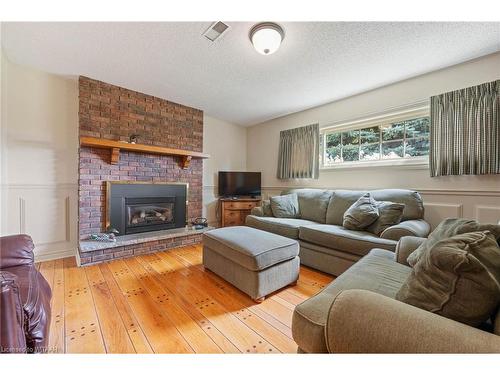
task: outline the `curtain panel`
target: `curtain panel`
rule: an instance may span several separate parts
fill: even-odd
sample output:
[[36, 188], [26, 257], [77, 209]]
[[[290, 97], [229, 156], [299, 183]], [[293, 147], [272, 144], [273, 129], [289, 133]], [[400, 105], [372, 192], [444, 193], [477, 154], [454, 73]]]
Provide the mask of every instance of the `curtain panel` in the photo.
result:
[[431, 177], [450, 175], [469, 175], [496, 174], [500, 173], [500, 80], [491, 82], [431, 97], [431, 118], [430, 157], [429, 155]]
[[278, 179], [312, 178], [317, 179], [319, 176], [319, 123], [307, 126], [281, 131], [280, 136], [277, 176]]

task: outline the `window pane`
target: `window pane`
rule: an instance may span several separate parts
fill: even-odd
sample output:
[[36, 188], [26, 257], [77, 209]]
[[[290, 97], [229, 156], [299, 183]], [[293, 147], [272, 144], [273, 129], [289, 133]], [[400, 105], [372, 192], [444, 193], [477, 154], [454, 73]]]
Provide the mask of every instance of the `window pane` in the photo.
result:
[[343, 160], [344, 161], [358, 161], [359, 159], [359, 145], [357, 144], [353, 145], [352, 144], [348, 145], [344, 145], [342, 150]]
[[413, 157], [424, 156], [429, 154], [429, 150], [430, 142], [428, 138], [419, 138], [417, 139], [412, 139], [408, 140], [406, 146], [405, 157]]
[[398, 141], [384, 142], [382, 144], [382, 157], [383, 159], [387, 159], [402, 158], [403, 156], [404, 145], [402, 140]]
[[326, 146], [327, 148], [336, 146], [340, 145], [340, 137], [341, 133], [330, 133], [326, 135]]
[[360, 156], [360, 160], [376, 160], [380, 159], [380, 145], [381, 144], [377, 143], [376, 144], [372, 144], [364, 145], [361, 146]]
[[341, 162], [341, 133], [331, 133], [326, 135], [326, 164], [329, 164]]
[[342, 162], [341, 155], [341, 146], [337, 146], [335, 147], [331, 147], [326, 149], [327, 164]]
[[425, 137], [429, 136], [430, 120], [427, 116], [422, 118], [419, 118], [406, 121], [406, 138]]
[[382, 132], [382, 140], [385, 141], [396, 140], [405, 138], [404, 137], [404, 127], [405, 123], [403, 122], [399, 122], [401, 123], [393, 123], [395, 124], [381, 126]]
[[378, 126], [369, 128], [361, 129], [360, 131], [361, 144], [368, 143], [378, 143], [380, 140], [379, 136], [380, 132], [380, 131]]
[[359, 130], [353, 130], [355, 131], [351, 131], [342, 133], [342, 144], [345, 145], [358, 145], [359, 143]]

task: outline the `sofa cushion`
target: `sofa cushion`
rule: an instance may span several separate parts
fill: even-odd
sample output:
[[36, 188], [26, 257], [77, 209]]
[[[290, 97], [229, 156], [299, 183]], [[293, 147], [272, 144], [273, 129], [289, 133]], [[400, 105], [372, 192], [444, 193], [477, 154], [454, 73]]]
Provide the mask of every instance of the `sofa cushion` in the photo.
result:
[[390, 251], [379, 249], [374, 249], [336, 279], [319, 293], [298, 305], [294, 310], [292, 326], [292, 334], [299, 347], [307, 352], [314, 353], [327, 352], [325, 337], [325, 327], [331, 305], [337, 295], [344, 290], [355, 289], [362, 289], [372, 291], [389, 297], [394, 298], [403, 283], [411, 272], [410, 268], [394, 261], [394, 254]]
[[282, 192], [282, 194], [286, 194], [297, 193], [299, 204], [300, 218], [313, 221], [320, 223], [326, 223], [326, 214], [329, 202], [333, 193], [331, 190], [313, 189], [293, 189]]
[[424, 219], [424, 208], [423, 201], [420, 195], [417, 191], [408, 190], [404, 189], [382, 189], [380, 190], [375, 190], [371, 191], [373, 198], [378, 201], [388, 201], [403, 204], [405, 205], [403, 213], [402, 221], [408, 220], [419, 219]]
[[299, 227], [306, 225], [313, 225], [318, 223], [308, 220], [298, 219], [284, 218], [266, 217], [250, 215], [246, 217], [245, 224], [248, 226], [270, 232], [290, 238], [294, 239], [298, 239], [299, 235]]
[[449, 238], [459, 234], [481, 231], [489, 231], [496, 237], [497, 241], [500, 241], [500, 225], [490, 224], [482, 224], [477, 222], [476, 220], [459, 218], [449, 218], [444, 220], [432, 231], [427, 240], [418, 247], [407, 259], [409, 265], [413, 267], [416, 264], [423, 253], [432, 247], [441, 240]]
[[326, 219], [327, 224], [339, 225], [343, 225], [343, 216], [349, 207], [354, 203], [362, 196], [366, 193], [365, 191], [345, 190], [335, 190], [329, 203], [327, 208]]
[[270, 203], [272, 212], [274, 217], [281, 218], [297, 218], [300, 216], [299, 209], [299, 205], [298, 201], [297, 194], [294, 193], [285, 195], [270, 197]]
[[[378, 201], [389, 201], [397, 203], [405, 204], [402, 221], [417, 219], [423, 219], [424, 215], [424, 211], [423, 200], [418, 192], [404, 189], [383, 189], [370, 191], [373, 198]], [[326, 220], [326, 224], [342, 225], [343, 215], [346, 210], [367, 191], [341, 190], [335, 190], [328, 206]]]
[[486, 231], [460, 234], [440, 241], [430, 248], [425, 250], [414, 267], [412, 272], [396, 296], [398, 300], [457, 321], [473, 326], [478, 326], [493, 316], [500, 301], [500, 249], [495, 238], [491, 233]]
[[362, 196], [352, 205], [348, 208], [344, 214], [343, 219], [343, 227], [347, 229], [356, 230], [361, 230], [365, 228], [374, 223], [379, 217], [379, 212], [377, 202], [371, 197], [370, 193], [367, 193]]
[[357, 231], [349, 230], [341, 226], [322, 224], [317, 224], [300, 227], [299, 232], [299, 238], [304, 241], [330, 248], [347, 252], [353, 254], [363, 256], [367, 254], [372, 248], [385, 248], [383, 249], [394, 251], [397, 243], [397, 241], [381, 238], [371, 233], [364, 231]]
[[385, 201], [377, 201], [377, 206], [379, 215], [377, 219], [370, 226], [366, 228], [367, 231], [379, 236], [387, 229], [392, 226], [396, 225], [400, 223], [403, 215], [404, 204], [397, 203]]
[[211, 250], [249, 270], [256, 271], [262, 270], [279, 263], [295, 258], [299, 252], [299, 246], [296, 240], [291, 239], [271, 233], [244, 226], [235, 226], [216, 229], [203, 233], [203, 245], [209, 247]]

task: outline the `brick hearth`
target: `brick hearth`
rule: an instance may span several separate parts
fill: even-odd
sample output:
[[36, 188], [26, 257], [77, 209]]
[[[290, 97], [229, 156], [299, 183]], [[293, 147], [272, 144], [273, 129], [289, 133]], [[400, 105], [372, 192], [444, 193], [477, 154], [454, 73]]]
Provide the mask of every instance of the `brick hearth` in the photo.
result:
[[180, 237], [169, 238], [158, 240], [153, 240], [141, 243], [96, 250], [84, 251], [80, 250], [80, 264], [85, 265], [93, 264], [114, 259], [122, 258], [156, 252], [174, 248], [196, 244], [201, 242], [202, 233], [195, 233]]
[[[137, 143], [168, 147], [193, 151], [202, 151], [203, 141], [203, 111], [85, 77], [79, 77], [79, 136], [84, 136], [126, 141], [134, 134], [138, 136]], [[188, 211], [188, 220], [201, 216], [202, 212], [202, 159], [193, 159], [188, 169], [182, 169], [179, 163], [178, 157], [127, 152], [121, 152], [119, 163], [115, 165], [110, 164], [109, 150], [87, 147], [80, 147], [79, 154], [79, 236], [82, 240], [92, 233], [103, 231], [105, 224], [105, 181], [117, 180], [126, 181], [171, 182], [189, 182]], [[198, 242], [201, 234], [193, 234], [183, 238], [177, 238], [162, 240], [157, 243], [147, 243], [120, 248], [108, 249], [108, 254], [103, 250], [85, 254], [80, 252], [81, 263], [86, 264], [135, 254], [156, 251]]]

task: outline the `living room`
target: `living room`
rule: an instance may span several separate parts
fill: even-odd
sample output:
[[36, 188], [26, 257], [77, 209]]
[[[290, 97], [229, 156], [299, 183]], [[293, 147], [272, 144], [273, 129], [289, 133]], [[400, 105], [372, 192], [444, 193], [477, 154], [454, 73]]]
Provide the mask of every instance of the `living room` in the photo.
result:
[[63, 11], [60, 17], [14, 15], [1, 20], [1, 202], [2, 353], [116, 354], [333, 353], [500, 353], [500, 23], [488, 14], [463, 22], [467, 14], [411, 19], [396, 13], [388, 23], [382, 15], [361, 20], [346, 12], [344, 19], [324, 20], [321, 14], [302, 22], [300, 16], [259, 16], [197, 17], [163, 21], [146, 17], [144, 11], [136, 17], [130, 15], [108, 22], [87, 15], [74, 22]]

